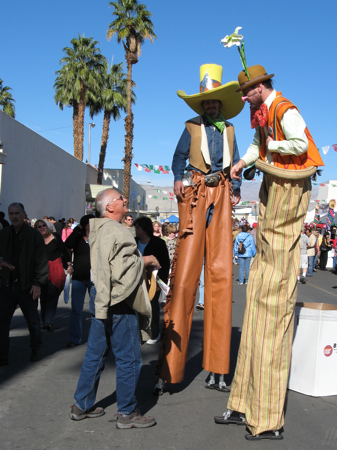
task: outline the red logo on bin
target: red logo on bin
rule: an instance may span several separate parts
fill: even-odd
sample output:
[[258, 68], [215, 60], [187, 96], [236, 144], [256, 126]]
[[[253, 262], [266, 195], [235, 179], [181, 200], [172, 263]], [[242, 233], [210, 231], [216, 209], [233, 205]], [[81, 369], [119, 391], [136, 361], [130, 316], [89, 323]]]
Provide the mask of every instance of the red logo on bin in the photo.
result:
[[332, 355], [331, 354], [333, 353], [333, 350], [331, 346], [329, 345], [327, 345], [324, 349], [324, 355], [328, 357]]

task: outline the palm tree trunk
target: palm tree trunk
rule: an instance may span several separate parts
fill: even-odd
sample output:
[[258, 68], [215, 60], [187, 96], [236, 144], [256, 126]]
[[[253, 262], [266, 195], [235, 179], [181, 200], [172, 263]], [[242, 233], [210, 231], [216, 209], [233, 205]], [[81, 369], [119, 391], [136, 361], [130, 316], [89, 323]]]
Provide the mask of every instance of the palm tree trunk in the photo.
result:
[[109, 134], [109, 129], [111, 116], [111, 112], [104, 110], [103, 126], [100, 151], [99, 158], [98, 172], [97, 179], [97, 184], [101, 185], [102, 184], [102, 180], [106, 151]]
[[124, 162], [123, 193], [123, 197], [129, 200], [130, 189], [131, 171], [132, 156], [133, 132], [134, 125], [133, 122], [133, 117], [131, 103], [132, 72], [132, 58], [130, 58], [129, 52], [126, 53], [127, 69], [127, 115], [125, 119], [125, 146], [124, 151], [125, 155], [122, 161]]
[[77, 153], [77, 145], [78, 127], [78, 102], [74, 100], [73, 103], [73, 129], [74, 147], [74, 155], [77, 159], [78, 158]]
[[77, 146], [75, 148], [75, 157], [81, 161], [83, 161], [83, 152], [84, 130], [84, 124], [85, 102], [85, 94], [86, 90], [85, 86], [82, 82], [80, 88], [80, 97], [78, 107], [78, 125], [77, 129], [76, 142]]

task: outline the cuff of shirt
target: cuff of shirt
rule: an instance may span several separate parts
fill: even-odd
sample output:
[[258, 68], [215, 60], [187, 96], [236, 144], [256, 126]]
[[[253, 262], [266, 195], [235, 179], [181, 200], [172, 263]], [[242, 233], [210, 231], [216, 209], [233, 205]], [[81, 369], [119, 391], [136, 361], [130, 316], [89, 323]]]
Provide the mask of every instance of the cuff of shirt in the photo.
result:
[[174, 179], [174, 183], [177, 181], [182, 181], [182, 176], [175, 176]]

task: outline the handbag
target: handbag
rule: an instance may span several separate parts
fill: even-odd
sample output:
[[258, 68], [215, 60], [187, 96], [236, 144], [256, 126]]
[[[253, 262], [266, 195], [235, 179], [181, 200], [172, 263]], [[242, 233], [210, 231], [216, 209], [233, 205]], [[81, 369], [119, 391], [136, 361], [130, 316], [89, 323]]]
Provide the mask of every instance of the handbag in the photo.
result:
[[248, 237], [248, 236], [241, 242], [240, 243], [238, 249], [238, 253], [241, 254], [245, 254], [246, 252], [246, 247], [245, 249], [243, 242], [244, 244], [244, 242]]

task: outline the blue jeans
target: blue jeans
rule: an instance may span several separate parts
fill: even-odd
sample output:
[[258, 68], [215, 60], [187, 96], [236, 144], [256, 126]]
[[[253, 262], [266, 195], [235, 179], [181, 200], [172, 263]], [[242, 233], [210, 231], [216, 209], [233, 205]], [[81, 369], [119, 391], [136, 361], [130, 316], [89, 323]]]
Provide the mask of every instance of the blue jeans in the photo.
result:
[[313, 271], [315, 262], [315, 256], [308, 256], [308, 266], [307, 275], [311, 276], [313, 275]]
[[90, 280], [82, 280], [80, 281], [76, 280], [72, 280], [71, 304], [72, 308], [71, 312], [70, 321], [70, 334], [69, 341], [79, 344], [81, 343], [82, 331], [82, 313], [85, 297], [87, 289], [89, 293], [93, 284]]
[[[86, 353], [82, 367], [75, 395], [75, 404], [83, 411], [90, 410], [94, 404], [101, 374], [104, 370], [106, 358], [111, 348], [114, 354], [117, 368], [116, 375], [116, 385], [117, 407], [118, 413], [123, 414], [131, 414], [137, 406], [137, 402], [135, 396], [135, 392], [142, 364], [137, 319], [134, 311], [129, 308], [124, 301], [109, 308], [107, 319], [96, 319], [93, 314], [88, 340]], [[93, 285], [91, 291], [89, 309], [91, 313], [94, 312], [94, 303], [95, 289]]]
[[20, 283], [14, 283], [8, 287], [2, 283], [0, 286], [0, 361], [8, 361], [9, 343], [9, 330], [12, 317], [16, 309], [17, 305], [19, 305], [28, 326], [30, 337], [30, 345], [32, 349], [38, 349], [41, 345], [41, 337], [40, 322], [38, 312], [38, 300], [33, 300], [30, 289], [22, 290]]
[[238, 257], [239, 269], [239, 283], [244, 283], [244, 280], [248, 281], [249, 274], [250, 268], [250, 264], [251, 258], [249, 257]]

